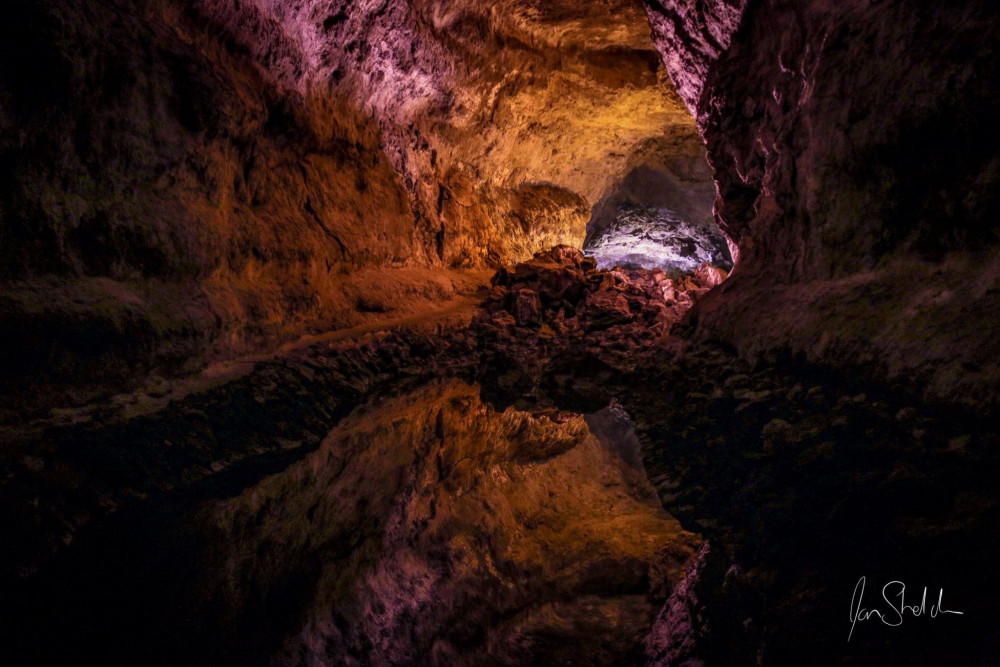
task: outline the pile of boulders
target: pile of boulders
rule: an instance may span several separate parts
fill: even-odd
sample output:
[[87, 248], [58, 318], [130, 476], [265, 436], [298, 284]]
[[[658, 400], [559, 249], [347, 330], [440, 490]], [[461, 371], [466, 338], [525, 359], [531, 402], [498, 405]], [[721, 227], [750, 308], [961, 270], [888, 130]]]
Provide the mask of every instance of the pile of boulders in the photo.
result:
[[725, 279], [726, 272], [703, 263], [694, 273], [670, 276], [661, 269], [643, 270], [597, 269], [596, 261], [575, 248], [562, 245], [535, 254], [533, 259], [519, 264], [512, 270], [500, 269], [492, 279], [492, 289], [474, 323], [481, 332], [499, 336], [576, 337], [591, 338], [597, 345], [610, 339], [638, 342], [657, 338], [665, 334], [704, 293]]

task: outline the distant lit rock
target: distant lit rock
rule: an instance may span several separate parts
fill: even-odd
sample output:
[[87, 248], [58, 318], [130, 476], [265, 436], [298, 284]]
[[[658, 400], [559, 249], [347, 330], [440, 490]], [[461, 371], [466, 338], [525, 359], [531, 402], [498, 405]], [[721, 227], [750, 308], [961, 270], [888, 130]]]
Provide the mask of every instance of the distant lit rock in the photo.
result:
[[716, 226], [704, 223], [696, 223], [680, 218], [675, 212], [664, 208], [632, 207], [622, 209], [603, 234], [589, 242], [584, 252], [594, 257], [600, 269], [618, 266], [631, 269], [654, 268], [692, 272], [704, 263], [727, 270], [733, 267], [725, 238]]

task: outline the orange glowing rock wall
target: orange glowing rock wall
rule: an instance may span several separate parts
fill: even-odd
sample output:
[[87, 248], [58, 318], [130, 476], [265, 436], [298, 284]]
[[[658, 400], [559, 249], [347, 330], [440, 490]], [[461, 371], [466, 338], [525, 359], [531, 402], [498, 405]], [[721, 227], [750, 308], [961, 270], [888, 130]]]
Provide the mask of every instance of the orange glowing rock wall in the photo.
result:
[[10, 7], [0, 49], [6, 66], [0, 74], [0, 291], [0, 320], [15, 361], [6, 375], [13, 385], [42, 367], [46, 375], [114, 381], [153, 369], [165, 373], [192, 368], [210, 358], [268, 346], [307, 331], [341, 327], [428, 308], [485, 281], [480, 269], [523, 259], [556, 243], [582, 244], [591, 208], [614, 188], [639, 152], [701, 154], [693, 121], [669, 85], [640, 6], [619, 0], [579, 7], [573, 3], [379, 3], [174, 1], [15, 1]]

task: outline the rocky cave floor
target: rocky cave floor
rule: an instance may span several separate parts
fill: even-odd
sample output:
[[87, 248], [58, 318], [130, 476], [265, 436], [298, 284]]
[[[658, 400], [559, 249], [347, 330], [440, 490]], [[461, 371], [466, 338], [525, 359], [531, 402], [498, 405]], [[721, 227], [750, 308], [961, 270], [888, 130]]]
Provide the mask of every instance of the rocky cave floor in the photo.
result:
[[[5, 445], [0, 486], [4, 647], [26, 664], [804, 664], [927, 664], [993, 664], [999, 644], [986, 591], [995, 587], [1000, 517], [996, 479], [1000, 438], [987, 420], [922, 403], [916, 387], [868, 387], [790, 359], [751, 364], [725, 348], [684, 338], [683, 312], [726, 275], [707, 266], [686, 277], [655, 271], [600, 271], [576, 250], [559, 247], [495, 276], [490, 293], [469, 326], [384, 331], [351, 341], [326, 341], [255, 364], [251, 372], [130, 419], [96, 412], [84, 423], [52, 426], [26, 442]], [[850, 595], [863, 574], [874, 592], [893, 578], [911, 584], [915, 603], [924, 585], [964, 616], [910, 619], [898, 629], [860, 623], [848, 644]]]

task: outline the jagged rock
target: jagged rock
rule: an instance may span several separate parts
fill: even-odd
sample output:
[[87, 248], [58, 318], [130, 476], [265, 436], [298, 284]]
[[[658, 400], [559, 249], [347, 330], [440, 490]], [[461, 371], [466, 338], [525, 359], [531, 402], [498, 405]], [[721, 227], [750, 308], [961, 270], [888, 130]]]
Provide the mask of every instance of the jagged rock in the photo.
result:
[[[935, 400], [1000, 409], [1000, 390], [993, 371], [1000, 363], [1000, 346], [985, 343], [996, 338], [998, 275], [993, 267], [1000, 236], [1000, 200], [997, 196], [1000, 158], [1000, 96], [996, 95], [1000, 53], [993, 45], [1000, 17], [994, 4], [962, 0], [943, 10], [933, 3], [802, 0], [645, 0], [656, 42], [679, 93], [699, 120], [717, 185], [714, 211], [723, 230], [738, 249], [739, 269], [724, 296], [699, 309], [694, 334], [767, 356], [790, 354], [832, 366], [848, 365], [871, 380], [907, 383], [920, 376], [922, 390]], [[931, 284], [952, 292], [963, 308], [923, 301]]]
[[726, 240], [713, 220], [692, 222], [667, 209], [630, 207], [618, 211], [615, 218], [602, 226], [600, 233], [587, 241], [584, 250], [596, 260], [599, 267], [608, 268], [619, 266], [631, 269], [649, 269], [660, 267], [687, 272], [693, 271], [701, 264], [708, 263], [727, 268], [732, 267]]
[[723, 282], [728, 276], [727, 272], [706, 262], [702, 264], [695, 269], [692, 275], [693, 280], [702, 287], [707, 288], [715, 287]]
[[659, 612], [652, 628], [645, 641], [646, 654], [648, 667], [673, 667], [677, 666], [694, 667], [704, 665], [704, 662], [696, 657], [699, 652], [699, 640], [703, 639], [705, 621], [701, 614], [702, 609], [697, 593], [697, 587], [706, 565], [710, 545], [706, 543], [691, 564], [683, 579], [673, 590], [670, 596]]
[[514, 307], [514, 317], [518, 324], [525, 326], [539, 323], [541, 307], [538, 296], [533, 290], [527, 289], [522, 289], [517, 292]]
[[497, 325], [503, 327], [511, 327], [517, 324], [517, 319], [505, 310], [500, 310], [492, 315], [492, 321]]
[[657, 286], [664, 301], [670, 301], [675, 298], [676, 292], [673, 283], [670, 279], [665, 279], [657, 285]]
[[[259, 480], [273, 460], [306, 448], [362, 397], [390, 381], [493, 363], [498, 385], [519, 400], [607, 400], [608, 387], [631, 399], [663, 502], [754, 568], [746, 575], [767, 605], [736, 593], [713, 610], [716, 638], [748, 637], [748, 648], [707, 664], [797, 663], [803, 641], [820, 660], [873, 661], [869, 648], [896, 662], [984, 662], [997, 652], [988, 587], [995, 578], [996, 494], [1000, 284], [1000, 107], [997, 3], [887, 0], [496, 0], [332, 2], [328, 0], [11, 0], [0, 28], [0, 395], [4, 444], [0, 457], [3, 595], [13, 588], [46, 619], [75, 611], [57, 602], [62, 584], [82, 584], [84, 604], [110, 590], [75, 576], [68, 551], [134, 520]], [[211, 517], [233, 557], [198, 574], [230, 578], [218, 589], [262, 600], [264, 631], [292, 618], [321, 569], [328, 585], [358, 584], [319, 611], [285, 662], [458, 663], [464, 641], [490, 633], [484, 656], [525, 665], [533, 642], [569, 627], [587, 639], [573, 663], [625, 643], [618, 627], [641, 628], [649, 602], [588, 593], [573, 614], [562, 598], [536, 609], [530, 590], [496, 582], [532, 580], [531, 568], [552, 564], [546, 547], [498, 559], [488, 530], [514, 515], [494, 511], [491, 485], [521, 463], [491, 459], [493, 446], [449, 461], [440, 448], [455, 395], [410, 420], [389, 413], [382, 434], [422, 427], [428, 438], [358, 439], [357, 488], [311, 501], [316, 470], [335, 478], [350, 465], [335, 449]], [[166, 407], [163, 417], [112, 421], [137, 399], [128, 395], [87, 410], [88, 401], [136, 386], [149, 372], [175, 379], [209, 360], [265, 351], [299, 336], [371, 323], [396, 308], [414, 314], [483, 283], [479, 269], [523, 262], [498, 273], [470, 335], [409, 339], [377, 334], [355, 348], [279, 361], [267, 356], [241, 379]], [[858, 650], [828, 632], [842, 582], [876, 563], [891, 567], [904, 552], [926, 571], [964, 579], [968, 615], [947, 642], [876, 639]], [[645, 588], [646, 572], [569, 540], [573, 578]], [[685, 337], [718, 340], [764, 367], [784, 359], [824, 365], [819, 377], [794, 381], [712, 350], [678, 351], [688, 343], [664, 336], [686, 315]], [[41, 419], [59, 402], [82, 409], [70, 421], [20, 442], [22, 406]], [[540, 535], [561, 527], [538, 488], [519, 509]], [[77, 557], [112, 572], [130, 550], [90, 548]], [[663, 249], [691, 273], [631, 270]], [[705, 264], [725, 252], [741, 262], [732, 282], [701, 301], [726, 275]], [[78, 646], [42, 621], [33, 647]], [[563, 456], [565, 439], [540, 437], [533, 463]], [[579, 244], [587, 224], [588, 241], [617, 259], [594, 260], [558, 243]], [[260, 530], [260, 521], [284, 512], [283, 520], [331, 530]], [[447, 569], [469, 573], [471, 596], [439, 584]], [[289, 576], [253, 577], [292, 553], [301, 556]], [[628, 476], [612, 475], [597, 493], [635, 492]], [[479, 601], [516, 597], [496, 618], [483, 618]], [[194, 590], [191, 609], [218, 610], [208, 587]], [[827, 387], [828, 378], [853, 375], [873, 388]], [[700, 136], [663, 77], [662, 65], [700, 126]], [[449, 539], [454, 517], [480, 542]], [[558, 476], [572, 514], [577, 478]], [[106, 622], [111, 648], [130, 633]], [[323, 566], [349, 553], [353, 570]], [[425, 445], [440, 455], [409, 466]], [[4, 605], [4, 627], [24, 610]], [[334, 617], [343, 600], [362, 602]], [[442, 607], [457, 623], [437, 623]]]
[[597, 291], [588, 296], [584, 305], [583, 316], [586, 321], [587, 330], [607, 328], [612, 325], [626, 323], [634, 318], [630, 308], [628, 300], [620, 293], [613, 291]]
[[[346, 3], [325, 0], [229, 1], [14, 0], [0, 31], [0, 107], [0, 182], [0, 341], [13, 361], [0, 368], [0, 404], [20, 400], [28, 384], [35, 389], [24, 403], [84, 401], [142, 380], [150, 371], [175, 378], [215, 359], [268, 350], [302, 335], [365, 324], [391, 309], [419, 313], [497, 268], [559, 243], [582, 245], [592, 204], [614, 189], [638, 152], [705, 161], [693, 119], [673, 93], [655, 52], [642, 7], [628, 0], [592, 2], [503, 0], [496, 6], [465, 0], [440, 5], [414, 1]], [[703, 170], [693, 180], [710, 190], [711, 175]], [[33, 386], [52, 377], [59, 386]]]
[[545, 326], [545, 340], [622, 350], [628, 344], [644, 346], [668, 331], [703, 294], [727, 274], [706, 265], [694, 274], [680, 274], [673, 280], [661, 269], [647, 270], [597, 269], [593, 261], [576, 248], [557, 246], [515, 266], [513, 270], [500, 268], [491, 280], [493, 286], [476, 321], [483, 334], [493, 339], [500, 334], [494, 327], [500, 326], [504, 336], [511, 337], [508, 342], [516, 347], [518, 336], [528, 336], [526, 343], [541, 332], [526, 333], [515, 326], [536, 328]]

